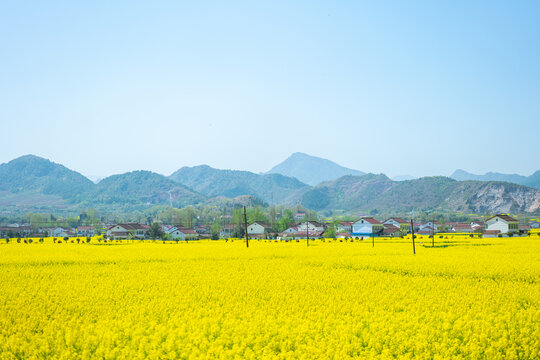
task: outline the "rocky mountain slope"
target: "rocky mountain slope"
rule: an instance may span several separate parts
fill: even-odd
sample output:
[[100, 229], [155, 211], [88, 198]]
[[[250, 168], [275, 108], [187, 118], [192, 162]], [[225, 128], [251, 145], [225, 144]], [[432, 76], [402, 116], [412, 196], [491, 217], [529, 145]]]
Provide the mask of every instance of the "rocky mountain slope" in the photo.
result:
[[304, 206], [312, 208], [316, 210], [339, 209], [347, 211], [356, 210], [366, 211], [376, 209], [384, 211], [441, 210], [483, 213], [518, 212], [540, 212], [540, 190], [505, 182], [458, 181], [445, 177], [426, 177], [418, 179], [405, 181], [394, 181], [383, 175], [368, 174], [364, 176], [346, 176], [336, 180], [323, 183], [304, 194], [301, 201]]

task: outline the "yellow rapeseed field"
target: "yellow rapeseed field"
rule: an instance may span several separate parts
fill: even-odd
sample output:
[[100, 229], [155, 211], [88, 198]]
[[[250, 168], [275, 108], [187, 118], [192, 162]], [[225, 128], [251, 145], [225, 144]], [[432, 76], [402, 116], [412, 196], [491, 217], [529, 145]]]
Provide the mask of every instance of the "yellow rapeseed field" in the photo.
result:
[[438, 238], [434, 249], [427, 238], [419, 238], [414, 257], [410, 239], [399, 240], [383, 239], [356, 241], [312, 241], [309, 247], [303, 242], [251, 241], [249, 249], [242, 241], [203, 241], [177, 244], [157, 242], [66, 242], [55, 244], [49, 241], [28, 243], [0, 243], [0, 359], [58, 358], [63, 359], [343, 359], [351, 358], [410, 359], [540, 359], [540, 235], [527, 238]]

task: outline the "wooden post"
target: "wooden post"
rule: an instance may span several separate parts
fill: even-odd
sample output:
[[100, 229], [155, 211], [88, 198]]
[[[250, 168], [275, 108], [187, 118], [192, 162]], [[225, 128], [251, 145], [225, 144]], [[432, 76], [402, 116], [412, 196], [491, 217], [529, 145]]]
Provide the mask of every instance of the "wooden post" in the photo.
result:
[[246, 207], [244, 204], [243, 208], [244, 212], [244, 217], [245, 235], [246, 247], [249, 247], [248, 233], [247, 226], [247, 218]]
[[308, 219], [306, 223], [306, 230], [307, 246], [309, 246], [309, 215], [307, 215], [307, 219]]
[[434, 247], [434, 228], [435, 226], [434, 221], [432, 221], [432, 247]]
[[373, 224], [372, 227], [372, 246], [374, 249], [374, 239]]
[[414, 226], [412, 218], [410, 222], [411, 224], [411, 229], [412, 239], [413, 251], [413, 255], [415, 255], [415, 249], [414, 232]]

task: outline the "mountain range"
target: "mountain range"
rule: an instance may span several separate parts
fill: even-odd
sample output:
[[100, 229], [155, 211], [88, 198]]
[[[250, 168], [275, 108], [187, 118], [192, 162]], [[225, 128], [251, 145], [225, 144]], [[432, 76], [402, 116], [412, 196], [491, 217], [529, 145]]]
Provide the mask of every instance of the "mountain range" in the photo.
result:
[[357, 210], [367, 211], [373, 209], [400, 212], [424, 209], [481, 213], [522, 212], [537, 212], [540, 208], [540, 190], [507, 182], [489, 181], [458, 181], [444, 176], [432, 177], [425, 177], [413, 180], [395, 181], [382, 174], [369, 174], [362, 176], [345, 176], [338, 179], [320, 184], [304, 194], [302, 198], [302, 205], [315, 210], [342, 210], [346, 211]]
[[[422, 210], [460, 211], [482, 213], [509, 212], [540, 212], [540, 190], [522, 185], [499, 181], [456, 180], [448, 177], [425, 177], [411, 180], [395, 181], [382, 174], [369, 174], [345, 168], [327, 160], [296, 153], [264, 175], [245, 171], [215, 169], [206, 165], [181, 168], [168, 177], [148, 171], [135, 171], [108, 177], [95, 184], [84, 176], [61, 165], [33, 155], [27, 155], [0, 165], [0, 210], [6, 212], [15, 211], [42, 211], [75, 210], [84, 207], [94, 207], [106, 212], [127, 212], [143, 210], [156, 205], [166, 205], [180, 208], [188, 205], [207, 204], [214, 206], [225, 203], [231, 203], [302, 205], [315, 210], [356, 212], [376, 209], [391, 212]], [[292, 174], [312, 183], [319, 179], [331, 178], [313, 186], [303, 182]], [[331, 169], [335, 169], [337, 175], [331, 176]]]
[[450, 177], [454, 179], [462, 181], [465, 180], [490, 181], [504, 181], [527, 186], [535, 188], [540, 190], [540, 170], [536, 171], [536, 172], [529, 176], [524, 176], [516, 174], [505, 174], [493, 172], [489, 172], [483, 175], [478, 175], [470, 173], [464, 170], [458, 169]]

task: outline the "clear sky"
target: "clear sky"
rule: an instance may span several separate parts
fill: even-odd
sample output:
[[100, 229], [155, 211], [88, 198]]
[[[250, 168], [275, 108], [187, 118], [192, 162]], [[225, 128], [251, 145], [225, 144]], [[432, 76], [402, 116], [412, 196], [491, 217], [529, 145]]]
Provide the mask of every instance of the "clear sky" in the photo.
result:
[[87, 175], [100, 176], [146, 168], [166, 175], [181, 167], [205, 164], [220, 168], [266, 171], [296, 151], [323, 157], [358, 170], [396, 175], [450, 175], [457, 167], [476, 173], [491, 171], [529, 175], [540, 167], [540, 1], [326, 1], [253, 1], [247, 2], [206, 1], [85, 1], [0, 1], [0, 118], [2, 133], [0, 163], [30, 153], [48, 158]]

